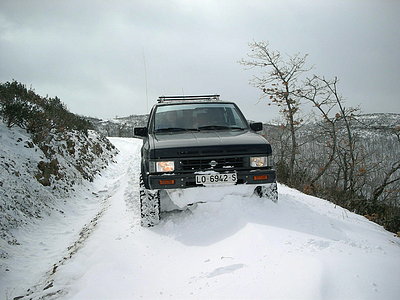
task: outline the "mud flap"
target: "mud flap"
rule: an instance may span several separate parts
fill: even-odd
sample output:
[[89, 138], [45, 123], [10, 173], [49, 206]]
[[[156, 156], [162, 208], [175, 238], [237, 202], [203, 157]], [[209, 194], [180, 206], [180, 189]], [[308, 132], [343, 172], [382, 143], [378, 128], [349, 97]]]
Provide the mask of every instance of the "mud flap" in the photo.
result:
[[274, 183], [265, 184], [261, 186], [257, 186], [253, 192], [261, 198], [266, 198], [271, 200], [276, 203], [278, 200], [278, 195], [277, 184], [276, 182]]

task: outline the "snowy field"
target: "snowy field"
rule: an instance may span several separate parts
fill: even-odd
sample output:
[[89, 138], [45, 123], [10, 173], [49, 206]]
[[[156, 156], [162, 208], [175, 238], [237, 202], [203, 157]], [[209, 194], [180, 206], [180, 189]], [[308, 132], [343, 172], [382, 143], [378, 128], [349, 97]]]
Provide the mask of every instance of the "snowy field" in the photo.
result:
[[197, 191], [206, 200], [220, 200], [194, 206], [188, 211], [163, 213], [160, 225], [150, 229], [140, 227], [138, 187], [141, 139], [113, 138], [111, 140], [120, 151], [116, 164], [112, 165], [88, 187], [87, 185], [65, 204], [63, 218], [51, 215], [35, 225], [15, 233], [21, 246], [9, 246], [10, 257], [2, 262], [0, 277], [0, 299], [12, 299], [19, 296], [26, 296], [20, 299], [207, 299], [302, 299], [306, 300], [353, 299], [400, 299], [400, 239], [364, 218], [323, 200], [303, 194], [280, 184], [278, 204], [255, 197], [245, 197], [233, 191], [208, 192], [204, 187]]

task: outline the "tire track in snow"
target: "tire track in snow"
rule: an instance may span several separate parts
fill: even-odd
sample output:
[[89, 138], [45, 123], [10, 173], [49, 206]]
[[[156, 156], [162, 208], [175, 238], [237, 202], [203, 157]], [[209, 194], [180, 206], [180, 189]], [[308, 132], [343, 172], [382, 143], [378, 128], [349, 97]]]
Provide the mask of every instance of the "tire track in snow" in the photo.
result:
[[[138, 201], [138, 191], [134, 187], [138, 186], [139, 174], [140, 166], [138, 163], [134, 164], [137, 151], [132, 151], [132, 154], [127, 157], [117, 157], [118, 163], [112, 167], [114, 172], [111, 172], [111, 176], [114, 177], [112, 183], [108, 182], [105, 187], [97, 192], [92, 192], [93, 195], [98, 198], [102, 198], [101, 202], [100, 209], [88, 223], [83, 226], [78, 235], [77, 240], [67, 247], [66, 252], [60, 260], [52, 265], [51, 269], [48, 270], [40, 281], [40, 282], [27, 289], [24, 295], [13, 297], [12, 300], [27, 299], [49, 300], [57, 298], [68, 294], [68, 292], [61, 289], [54, 291], [50, 290], [54, 285], [55, 277], [58, 269], [72, 259], [85, 244], [87, 240], [94, 231], [101, 218], [112, 204], [108, 201], [116, 193], [120, 186], [120, 178], [126, 175], [129, 175], [129, 189], [126, 189], [124, 197], [128, 208], [140, 216], [139, 212]], [[121, 167], [115, 166], [124, 163], [128, 162], [129, 164], [126, 172], [120, 175]], [[137, 219], [135, 223], [139, 224], [141, 220]], [[110, 192], [109, 185], [112, 187]]]
[[[53, 291], [49, 293], [45, 291], [53, 287], [54, 281], [54, 277], [56, 273], [58, 268], [66, 263], [84, 246], [85, 242], [94, 230], [99, 220], [105, 212], [109, 206], [108, 200], [112, 195], [107, 195], [102, 201], [100, 210], [80, 231], [78, 235], [78, 239], [66, 249], [66, 253], [57, 263], [53, 264], [52, 268], [46, 272], [45, 277], [37, 284], [27, 290], [25, 295], [19, 296], [14, 297], [13, 300], [24, 299], [28, 298], [31, 299], [50, 299], [55, 296], [59, 296], [67, 294], [61, 290]], [[96, 197], [100, 196], [96, 193], [94, 193]]]

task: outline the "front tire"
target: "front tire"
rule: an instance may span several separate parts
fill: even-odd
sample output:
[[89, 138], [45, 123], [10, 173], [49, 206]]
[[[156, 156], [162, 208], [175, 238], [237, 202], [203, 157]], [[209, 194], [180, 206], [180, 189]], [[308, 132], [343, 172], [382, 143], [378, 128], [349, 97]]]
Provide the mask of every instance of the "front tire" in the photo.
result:
[[278, 200], [278, 196], [277, 183], [275, 182], [273, 183], [272, 183], [256, 187], [254, 192], [261, 198], [266, 198], [271, 200], [276, 203]]
[[160, 220], [160, 194], [159, 190], [149, 190], [145, 187], [142, 175], [140, 175], [140, 185], [139, 189], [140, 195], [140, 199], [141, 221], [141, 226], [146, 227], [151, 227], [158, 224]]

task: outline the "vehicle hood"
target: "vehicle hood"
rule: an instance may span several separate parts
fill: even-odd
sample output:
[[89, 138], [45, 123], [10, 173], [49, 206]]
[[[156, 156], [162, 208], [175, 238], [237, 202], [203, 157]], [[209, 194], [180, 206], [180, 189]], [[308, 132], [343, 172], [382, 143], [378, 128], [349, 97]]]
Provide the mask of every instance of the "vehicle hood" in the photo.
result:
[[150, 138], [151, 147], [150, 154], [151, 158], [166, 158], [206, 156], [248, 155], [253, 154], [259, 154], [264, 155], [272, 153], [271, 147], [267, 140], [260, 135], [250, 131], [220, 131], [216, 130], [214, 131], [186, 132], [182, 133], [165, 133], [152, 135]]

